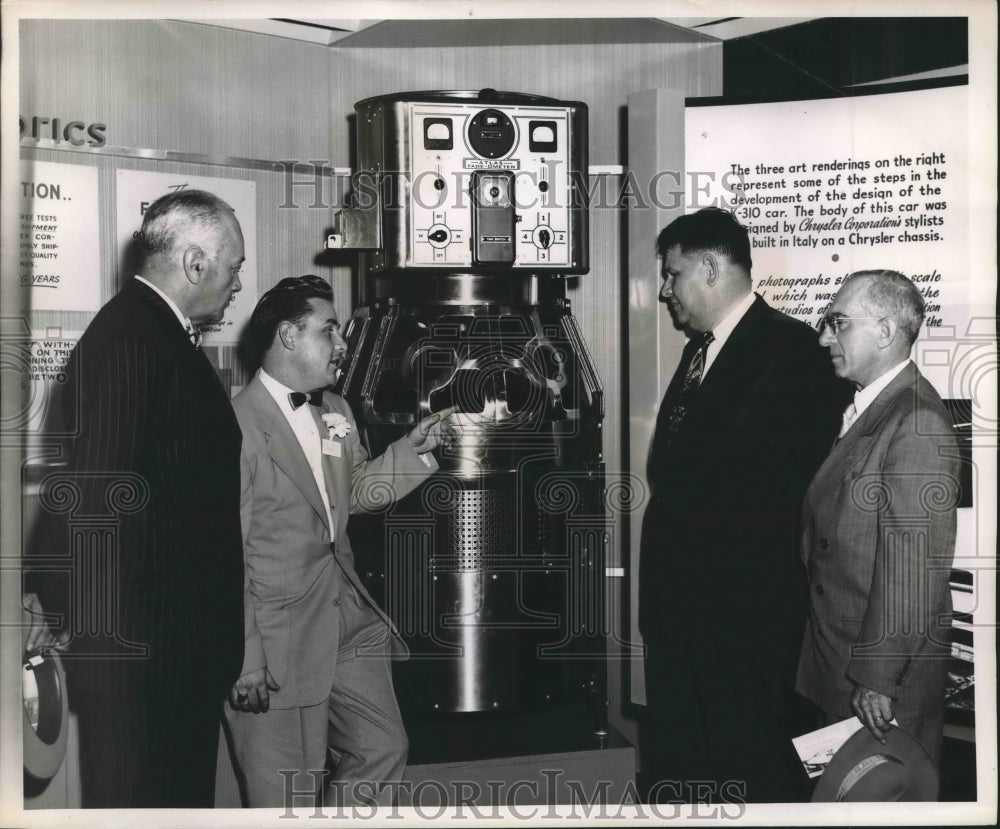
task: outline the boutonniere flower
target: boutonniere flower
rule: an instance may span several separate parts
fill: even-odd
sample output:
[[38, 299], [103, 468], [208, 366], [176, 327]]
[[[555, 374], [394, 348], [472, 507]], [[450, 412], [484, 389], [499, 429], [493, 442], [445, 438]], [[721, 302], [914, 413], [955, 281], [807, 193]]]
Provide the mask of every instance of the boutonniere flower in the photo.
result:
[[331, 412], [322, 414], [322, 419], [328, 430], [330, 439], [337, 438], [344, 438], [351, 432], [351, 425], [347, 418], [342, 414], [335, 412]]

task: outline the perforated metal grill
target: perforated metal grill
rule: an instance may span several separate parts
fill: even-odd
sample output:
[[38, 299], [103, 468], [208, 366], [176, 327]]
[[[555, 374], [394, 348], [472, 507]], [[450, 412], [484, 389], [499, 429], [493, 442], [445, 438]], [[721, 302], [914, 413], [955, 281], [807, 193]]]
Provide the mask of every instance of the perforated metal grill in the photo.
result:
[[516, 533], [517, 523], [514, 494], [504, 490], [462, 490], [454, 493], [455, 507], [446, 514], [437, 516], [437, 538], [441, 541], [431, 565], [435, 569], [467, 571], [488, 568], [490, 561], [500, 557], [509, 557], [516, 554]]

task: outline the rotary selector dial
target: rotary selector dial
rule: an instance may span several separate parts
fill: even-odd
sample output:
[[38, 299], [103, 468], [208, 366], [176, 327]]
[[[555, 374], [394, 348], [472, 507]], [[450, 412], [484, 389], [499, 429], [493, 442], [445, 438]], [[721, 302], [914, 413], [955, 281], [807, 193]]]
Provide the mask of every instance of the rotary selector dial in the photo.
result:
[[440, 249], [446, 247], [451, 240], [451, 230], [445, 225], [440, 223], [436, 223], [429, 228], [427, 232], [427, 241], [434, 247]]

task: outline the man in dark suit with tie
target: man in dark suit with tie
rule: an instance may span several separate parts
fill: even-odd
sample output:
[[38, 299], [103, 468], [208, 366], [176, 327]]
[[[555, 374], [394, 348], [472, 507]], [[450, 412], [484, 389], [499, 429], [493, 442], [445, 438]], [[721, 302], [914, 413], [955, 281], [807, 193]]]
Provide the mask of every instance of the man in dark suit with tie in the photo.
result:
[[924, 300], [909, 278], [891, 270], [854, 273], [845, 281], [822, 322], [821, 344], [827, 347], [836, 373], [858, 387], [854, 399], [845, 412], [841, 435], [808, 488], [804, 506], [802, 549], [808, 571], [810, 609], [798, 674], [798, 691], [820, 707], [829, 722], [855, 715], [882, 743], [893, 719], [921, 743], [936, 765], [940, 762], [943, 737], [944, 696], [952, 608], [949, 581], [955, 545], [959, 455], [951, 419], [940, 397], [908, 357], [924, 317]]
[[220, 704], [239, 673], [243, 647], [242, 550], [239, 519], [240, 432], [228, 398], [210, 362], [198, 347], [200, 325], [220, 319], [239, 285], [245, 243], [233, 210], [213, 194], [192, 190], [167, 194], [148, 207], [137, 239], [143, 256], [140, 271], [98, 312], [74, 350], [67, 367], [67, 419], [76, 428], [66, 468], [42, 482], [41, 503], [48, 510], [46, 540], [28, 575], [28, 588], [39, 594], [42, 607], [69, 641], [66, 657], [70, 699], [79, 716], [83, 807], [212, 807]]
[[383, 509], [419, 485], [438, 468], [431, 451], [441, 439], [440, 413], [427, 417], [375, 459], [368, 456], [347, 401], [327, 389], [336, 381], [347, 348], [334, 313], [331, 285], [315, 275], [284, 279], [261, 298], [251, 317], [249, 335], [263, 355], [261, 369], [233, 402], [243, 434], [241, 513], [246, 564], [245, 653], [242, 674], [232, 689], [226, 715], [250, 807], [286, 807], [310, 802], [306, 794], [319, 794], [329, 746], [336, 752], [334, 801], [339, 805], [392, 804], [394, 790], [405, 768], [408, 743], [392, 684], [389, 658], [407, 651], [387, 616], [370, 597], [356, 573], [347, 528], [351, 512]]
[[689, 341], [661, 406], [649, 458], [650, 501], [644, 515], [640, 558], [639, 621], [646, 648], [646, 714], [642, 734], [642, 767], [651, 800], [740, 798], [757, 803], [805, 799], [805, 782], [789, 741], [799, 727], [793, 677], [806, 612], [804, 572], [796, 550], [803, 491], [836, 435], [843, 394], [811, 327], [775, 310], [751, 292], [751, 252], [748, 234], [729, 212], [710, 207], [675, 220], [657, 238], [664, 282], [661, 297]]

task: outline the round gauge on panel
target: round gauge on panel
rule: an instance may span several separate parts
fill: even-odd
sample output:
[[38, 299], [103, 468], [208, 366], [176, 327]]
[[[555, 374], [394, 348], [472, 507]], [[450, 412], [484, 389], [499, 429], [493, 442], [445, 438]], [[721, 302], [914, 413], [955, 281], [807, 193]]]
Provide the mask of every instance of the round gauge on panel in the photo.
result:
[[497, 109], [487, 109], [479, 112], [470, 120], [467, 131], [469, 146], [479, 156], [490, 159], [498, 159], [507, 156], [516, 145], [517, 133], [515, 125], [505, 113]]

